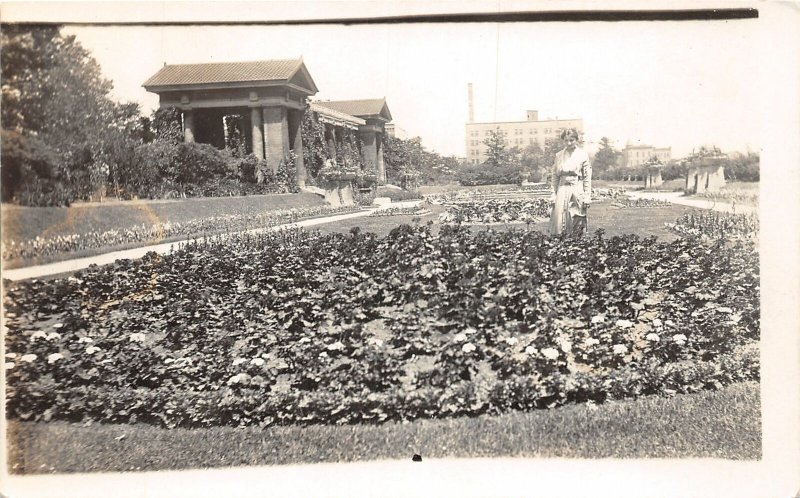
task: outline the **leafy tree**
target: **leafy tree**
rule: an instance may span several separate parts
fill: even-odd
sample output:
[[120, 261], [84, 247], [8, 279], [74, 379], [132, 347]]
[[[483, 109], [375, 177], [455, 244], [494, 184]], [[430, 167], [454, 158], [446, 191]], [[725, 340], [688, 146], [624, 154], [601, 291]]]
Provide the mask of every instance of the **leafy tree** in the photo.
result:
[[487, 147], [487, 159], [485, 163], [492, 167], [506, 166], [510, 161], [511, 155], [506, 142], [505, 135], [501, 130], [498, 129], [494, 131], [489, 131], [489, 135], [483, 142]]
[[729, 159], [724, 166], [725, 174], [728, 179], [736, 181], [753, 182], [759, 181], [760, 177], [760, 157], [758, 153], [749, 152], [746, 154], [737, 154]]
[[424, 151], [419, 137], [415, 137], [410, 139], [402, 139], [387, 135], [384, 138], [384, 164], [388, 183], [401, 184], [405, 177], [417, 174], [419, 168], [423, 161]]
[[610, 169], [614, 169], [618, 164], [621, 153], [620, 151], [616, 150], [608, 137], [602, 137], [600, 141], [600, 146], [594, 157], [592, 164], [593, 173], [600, 176]]
[[118, 104], [110, 98], [111, 82], [103, 78], [98, 64], [73, 36], [62, 36], [58, 26], [7, 25], [2, 28], [2, 112], [0, 116], [3, 129], [16, 131], [26, 138], [34, 136], [55, 153], [56, 160], [55, 169], [50, 176], [71, 190], [73, 198], [83, 197], [105, 183], [110, 171], [120, 163], [131, 160], [133, 148], [142, 140], [142, 123], [137, 104]]
[[176, 145], [183, 142], [182, 118], [180, 110], [176, 108], [165, 108], [163, 109], [158, 109], [154, 111], [151, 120], [151, 125], [155, 140], [156, 139], [172, 145]]

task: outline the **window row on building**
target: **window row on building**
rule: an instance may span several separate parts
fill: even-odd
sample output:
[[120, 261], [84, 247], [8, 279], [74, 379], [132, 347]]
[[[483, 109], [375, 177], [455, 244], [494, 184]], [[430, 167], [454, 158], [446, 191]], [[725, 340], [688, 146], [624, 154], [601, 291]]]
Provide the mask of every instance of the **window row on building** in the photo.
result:
[[485, 162], [487, 147], [482, 140], [476, 140], [476, 138], [487, 137], [493, 132], [498, 132], [506, 138], [506, 143], [511, 147], [524, 147], [534, 145], [543, 146], [547, 138], [557, 138], [562, 129], [574, 128], [583, 133], [583, 124], [582, 119], [538, 120], [538, 111], [528, 111], [528, 121], [479, 123], [466, 123], [466, 152], [467, 162], [474, 164]]

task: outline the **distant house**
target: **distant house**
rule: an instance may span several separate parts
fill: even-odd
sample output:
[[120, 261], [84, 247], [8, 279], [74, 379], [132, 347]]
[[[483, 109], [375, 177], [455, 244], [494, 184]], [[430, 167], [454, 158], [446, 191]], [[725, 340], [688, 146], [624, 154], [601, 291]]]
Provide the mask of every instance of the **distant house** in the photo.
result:
[[643, 165], [654, 159], [656, 159], [662, 163], [667, 163], [671, 158], [671, 147], [659, 148], [648, 145], [627, 145], [622, 151], [620, 158], [621, 166], [628, 167], [634, 167]]
[[408, 138], [408, 134], [406, 130], [398, 126], [394, 123], [387, 123], [385, 126], [386, 135], [405, 140]]

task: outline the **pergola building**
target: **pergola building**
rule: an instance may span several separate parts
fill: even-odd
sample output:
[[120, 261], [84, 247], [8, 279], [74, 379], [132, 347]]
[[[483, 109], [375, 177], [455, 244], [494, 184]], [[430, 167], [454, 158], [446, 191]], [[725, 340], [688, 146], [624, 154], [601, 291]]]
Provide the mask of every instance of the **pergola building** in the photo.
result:
[[329, 124], [330, 114], [328, 110], [334, 111], [338, 115], [352, 116], [359, 119], [358, 130], [362, 145], [362, 154], [366, 169], [375, 171], [379, 182], [384, 183], [386, 179], [384, 161], [384, 147], [385, 125], [393, 119], [384, 98], [379, 99], [352, 100], [342, 101], [326, 101], [316, 102], [312, 109], [318, 112], [321, 120], [326, 123], [326, 139], [328, 139], [329, 127], [332, 134], [335, 128]]
[[[316, 94], [319, 90], [301, 58], [297, 59], [217, 63], [165, 65], [142, 85], [147, 91], [159, 94], [159, 108], [176, 108], [182, 112], [184, 141], [207, 143], [219, 148], [226, 147], [226, 118], [235, 117], [241, 125], [247, 152], [267, 161], [268, 166], [274, 171], [290, 151], [294, 151], [297, 182], [299, 186], [305, 186], [306, 170], [303, 160], [301, 125], [308, 98]], [[357, 130], [362, 143], [362, 153], [365, 165], [377, 174], [379, 181], [385, 181], [382, 148], [384, 124], [392, 119], [384, 99], [326, 102], [312, 105], [312, 109], [326, 125], [326, 136], [332, 156], [345, 129]]]

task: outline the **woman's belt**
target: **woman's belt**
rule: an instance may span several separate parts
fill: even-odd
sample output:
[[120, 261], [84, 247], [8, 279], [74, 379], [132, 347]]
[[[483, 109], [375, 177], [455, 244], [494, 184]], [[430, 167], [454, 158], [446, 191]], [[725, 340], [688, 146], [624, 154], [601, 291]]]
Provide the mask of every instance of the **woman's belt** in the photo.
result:
[[564, 185], [573, 185], [578, 183], [582, 181], [582, 178], [581, 178], [576, 175], [564, 175], [559, 178], [559, 184]]

